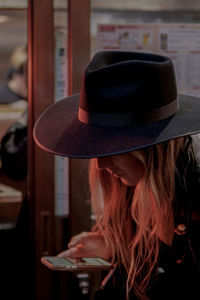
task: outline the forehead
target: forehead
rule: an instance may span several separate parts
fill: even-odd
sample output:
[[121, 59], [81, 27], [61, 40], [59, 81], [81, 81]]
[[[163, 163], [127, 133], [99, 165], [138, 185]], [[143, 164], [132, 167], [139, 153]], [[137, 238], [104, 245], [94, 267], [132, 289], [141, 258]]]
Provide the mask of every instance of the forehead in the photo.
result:
[[135, 160], [138, 156], [139, 153], [141, 153], [141, 150], [137, 151], [131, 152], [129, 152], [121, 154], [119, 154], [111, 156], [105, 158], [105, 160], [109, 161], [118, 162], [124, 162], [131, 161]]

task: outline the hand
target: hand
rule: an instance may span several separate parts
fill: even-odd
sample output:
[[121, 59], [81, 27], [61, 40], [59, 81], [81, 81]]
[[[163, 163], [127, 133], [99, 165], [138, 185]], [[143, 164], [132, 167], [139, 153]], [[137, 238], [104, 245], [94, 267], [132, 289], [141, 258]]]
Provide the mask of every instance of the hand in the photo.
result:
[[58, 257], [100, 257], [105, 259], [106, 260], [110, 260], [112, 256], [112, 251], [111, 246], [107, 245], [105, 240], [102, 234], [95, 232], [83, 232], [73, 237], [68, 245], [69, 249], [66, 250], [58, 254]]

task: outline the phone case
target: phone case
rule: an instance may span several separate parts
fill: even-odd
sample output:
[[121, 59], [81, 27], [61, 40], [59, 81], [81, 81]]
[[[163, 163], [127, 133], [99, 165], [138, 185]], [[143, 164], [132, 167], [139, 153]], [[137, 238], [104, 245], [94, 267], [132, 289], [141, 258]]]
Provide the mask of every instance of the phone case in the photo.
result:
[[73, 257], [62, 258], [54, 256], [45, 256], [41, 257], [41, 263], [48, 267], [48, 268], [52, 270], [65, 271], [69, 271], [90, 270], [108, 270], [113, 268], [113, 265], [105, 260], [101, 258], [96, 257], [94, 258], [71, 258]]

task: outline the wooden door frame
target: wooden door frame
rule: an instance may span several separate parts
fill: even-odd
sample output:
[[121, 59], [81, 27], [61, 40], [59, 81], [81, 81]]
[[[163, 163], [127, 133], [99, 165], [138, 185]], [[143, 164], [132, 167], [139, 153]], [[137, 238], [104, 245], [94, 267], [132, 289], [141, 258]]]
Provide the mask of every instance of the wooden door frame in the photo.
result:
[[[68, 55], [69, 67], [68, 71], [69, 79], [69, 95], [80, 92], [83, 73], [90, 59], [90, 0], [68, 0]], [[69, 221], [71, 235], [77, 234], [81, 231], [90, 229], [90, 207], [87, 203], [87, 194], [85, 185], [86, 183], [85, 177], [87, 177], [87, 171], [84, 167], [83, 160], [77, 159], [70, 159], [70, 168], [69, 172], [70, 176], [70, 223]]]
[[28, 192], [30, 208], [31, 235], [31, 239], [34, 261], [33, 271], [35, 275], [35, 299], [51, 299], [52, 290], [51, 285], [53, 286], [53, 275], [40, 263], [40, 257], [45, 254], [48, 255], [52, 254], [53, 250], [54, 220], [54, 158], [49, 154], [39, 149], [35, 144], [32, 137], [33, 127], [38, 117], [47, 106], [54, 102], [54, 48], [53, 5], [53, 0], [29, 0], [28, 5], [28, 93], [29, 109], [28, 132]]
[[[40, 300], [47, 299], [54, 299], [54, 274], [41, 264], [40, 259], [42, 255], [54, 255], [55, 228], [54, 205], [54, 157], [38, 148], [35, 144], [32, 137], [33, 128], [36, 121], [39, 116], [48, 106], [54, 102], [54, 47], [53, 0], [28, 0], [28, 98], [29, 104], [28, 137], [28, 191], [30, 211], [30, 232], [32, 249], [34, 260], [33, 265], [34, 279], [34, 299]], [[70, 93], [74, 93], [80, 90], [82, 73], [90, 58], [90, 0], [68, 0], [69, 37], [68, 40], [69, 46], [68, 50], [69, 68], [69, 89]], [[77, 205], [80, 205], [80, 201], [86, 201], [81, 193], [81, 186], [77, 190], [77, 172], [79, 172], [80, 164], [76, 161], [71, 161], [70, 167], [70, 234], [76, 231], [77, 225], [81, 227], [86, 221], [83, 211], [81, 211], [81, 220], [77, 215]]]

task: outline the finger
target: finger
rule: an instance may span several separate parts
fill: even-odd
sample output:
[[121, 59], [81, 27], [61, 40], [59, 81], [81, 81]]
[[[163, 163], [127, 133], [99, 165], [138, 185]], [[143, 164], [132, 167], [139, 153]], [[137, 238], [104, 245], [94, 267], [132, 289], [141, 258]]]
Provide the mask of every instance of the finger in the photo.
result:
[[62, 252], [57, 255], [57, 257], [76, 257], [78, 256], [78, 252], [79, 252], [77, 248], [75, 247], [70, 249], [69, 249]]
[[68, 245], [69, 248], [75, 247], [77, 245], [81, 243], [83, 243], [84, 239], [87, 238], [89, 233], [87, 232], [84, 232], [80, 233], [80, 234], [73, 237], [72, 238]]

